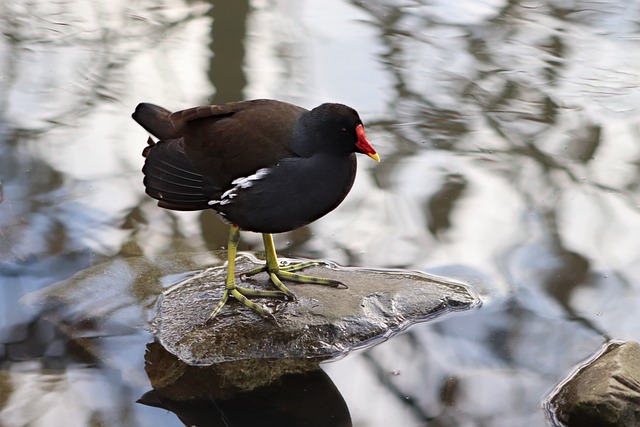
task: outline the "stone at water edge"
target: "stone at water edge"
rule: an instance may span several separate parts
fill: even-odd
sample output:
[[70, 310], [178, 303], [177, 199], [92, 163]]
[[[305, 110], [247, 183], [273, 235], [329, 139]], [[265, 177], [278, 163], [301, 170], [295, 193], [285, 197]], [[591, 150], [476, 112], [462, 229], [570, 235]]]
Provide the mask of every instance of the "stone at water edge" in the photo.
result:
[[568, 380], [557, 391], [548, 401], [547, 407], [553, 417], [568, 427], [623, 427], [640, 425], [640, 344], [636, 342], [614, 343], [609, 344], [602, 354], [582, 367]]
[[[290, 289], [296, 294], [296, 300], [287, 302], [264, 298], [257, 301], [276, 310], [277, 324], [260, 316], [248, 308], [231, 300], [209, 326], [204, 323], [223, 292], [227, 269], [223, 267], [210, 268], [191, 277], [168, 289], [159, 301], [157, 314], [153, 322], [157, 340], [170, 352], [189, 365], [209, 365], [225, 362], [250, 359], [313, 358], [321, 360], [343, 355], [354, 349], [380, 342], [414, 323], [433, 319], [447, 313], [471, 309], [481, 304], [476, 292], [462, 283], [418, 272], [344, 268], [324, 263], [305, 269], [304, 274], [341, 280], [349, 289], [339, 289], [317, 285], [290, 284]], [[247, 253], [237, 259], [236, 271], [239, 275], [264, 264]], [[244, 281], [243, 286], [271, 289], [265, 272]]]

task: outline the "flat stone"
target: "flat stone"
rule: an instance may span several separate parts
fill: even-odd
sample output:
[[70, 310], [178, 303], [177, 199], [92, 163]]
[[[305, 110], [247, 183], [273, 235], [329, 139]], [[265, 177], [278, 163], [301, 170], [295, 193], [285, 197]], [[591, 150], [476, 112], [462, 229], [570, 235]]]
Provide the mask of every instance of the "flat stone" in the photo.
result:
[[552, 417], [561, 422], [568, 427], [610, 427], [635, 426], [640, 425], [640, 344], [636, 342], [627, 342], [623, 343], [612, 343], [600, 355], [577, 371], [571, 378], [566, 381], [550, 399], [548, 406]]
[[[209, 315], [223, 293], [227, 267], [208, 268], [184, 280], [165, 291], [160, 299], [156, 316], [153, 322], [154, 334], [163, 347], [189, 365], [204, 366], [227, 362], [254, 359], [314, 359], [321, 360], [342, 356], [355, 349], [375, 345], [415, 323], [432, 320], [448, 313], [468, 310], [480, 305], [480, 299], [473, 289], [460, 282], [420, 272], [353, 268], [343, 268], [328, 263], [311, 266], [303, 274], [339, 280], [347, 285], [349, 289], [335, 288], [318, 285], [287, 284], [297, 298], [292, 301], [283, 301], [270, 298], [257, 298], [255, 301], [273, 310], [278, 323], [264, 318], [231, 298], [212, 323], [205, 323]], [[237, 258], [236, 271], [241, 286], [273, 289], [265, 272], [245, 279], [241, 274], [264, 264], [250, 254], [243, 254]]]

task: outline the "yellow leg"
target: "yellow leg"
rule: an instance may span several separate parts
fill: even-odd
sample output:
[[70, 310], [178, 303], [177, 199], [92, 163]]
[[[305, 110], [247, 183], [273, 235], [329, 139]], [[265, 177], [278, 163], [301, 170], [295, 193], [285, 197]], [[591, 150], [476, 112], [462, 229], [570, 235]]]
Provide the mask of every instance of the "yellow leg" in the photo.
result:
[[231, 225], [229, 235], [227, 253], [228, 257], [227, 266], [227, 275], [225, 289], [220, 300], [208, 318], [207, 323], [211, 322], [224, 306], [228, 300], [230, 295], [246, 306], [254, 310], [264, 317], [274, 319], [273, 315], [270, 310], [252, 301], [247, 297], [277, 297], [282, 298], [293, 294], [289, 292], [258, 290], [237, 286], [235, 280], [235, 261], [240, 235], [239, 228], [235, 225]]
[[265, 271], [269, 274], [270, 279], [279, 290], [286, 295], [293, 296], [293, 294], [282, 282], [282, 280], [305, 284], [316, 284], [337, 287], [347, 287], [341, 282], [333, 279], [323, 278], [293, 273], [295, 271], [301, 270], [319, 264], [315, 261], [296, 263], [283, 267], [279, 265], [272, 235], [267, 233], [263, 233], [263, 238], [266, 254], [266, 265], [250, 271], [245, 275], [250, 276]]

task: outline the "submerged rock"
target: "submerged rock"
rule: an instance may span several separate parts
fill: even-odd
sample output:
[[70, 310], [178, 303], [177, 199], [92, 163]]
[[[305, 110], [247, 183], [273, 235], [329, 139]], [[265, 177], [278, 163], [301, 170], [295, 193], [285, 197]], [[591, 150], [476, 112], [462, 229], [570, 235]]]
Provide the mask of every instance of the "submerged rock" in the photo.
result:
[[634, 426], [640, 425], [640, 344], [636, 342], [627, 342], [623, 343], [612, 343], [597, 357], [581, 368], [567, 381], [560, 388], [549, 400], [547, 406], [554, 421], [558, 421], [569, 427], [611, 427]]
[[[296, 295], [294, 302], [260, 298], [258, 302], [273, 309], [278, 323], [261, 317], [250, 309], [231, 300], [210, 324], [204, 324], [223, 292], [226, 275], [226, 267], [209, 268], [182, 281], [164, 292], [158, 304], [158, 311], [153, 322], [156, 338], [167, 350], [189, 365], [202, 366], [249, 359], [313, 359], [321, 360], [342, 356], [354, 349], [373, 345], [417, 322], [430, 320], [450, 312], [467, 310], [480, 304], [480, 299], [474, 291], [462, 283], [418, 272], [348, 268], [342, 268], [326, 263], [304, 269], [304, 274], [335, 279], [347, 284], [348, 290], [323, 286], [290, 284], [290, 288]], [[238, 258], [236, 268], [243, 286], [271, 289], [266, 273], [261, 273], [246, 280], [242, 279], [242, 274], [263, 263], [250, 255], [244, 254]]]

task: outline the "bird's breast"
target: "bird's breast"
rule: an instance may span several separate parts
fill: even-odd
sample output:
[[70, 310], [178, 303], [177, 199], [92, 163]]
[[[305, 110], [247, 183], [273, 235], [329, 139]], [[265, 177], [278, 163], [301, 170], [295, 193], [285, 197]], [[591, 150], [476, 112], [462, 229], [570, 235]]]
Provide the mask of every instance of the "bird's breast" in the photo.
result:
[[228, 221], [236, 224], [244, 230], [266, 233], [275, 233], [293, 230], [316, 220], [336, 208], [348, 194], [354, 182], [356, 170], [356, 155], [344, 156], [319, 155], [308, 158], [288, 158], [271, 167], [263, 168], [251, 175], [234, 180], [230, 188], [225, 190], [219, 197], [209, 202], [210, 206], [221, 214]]

